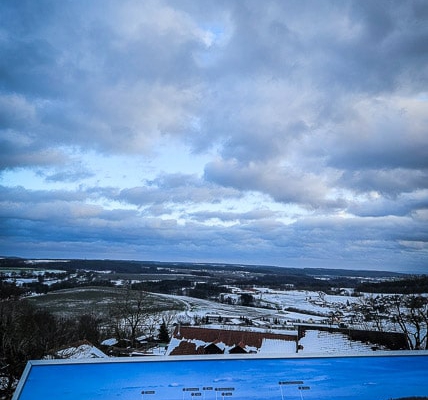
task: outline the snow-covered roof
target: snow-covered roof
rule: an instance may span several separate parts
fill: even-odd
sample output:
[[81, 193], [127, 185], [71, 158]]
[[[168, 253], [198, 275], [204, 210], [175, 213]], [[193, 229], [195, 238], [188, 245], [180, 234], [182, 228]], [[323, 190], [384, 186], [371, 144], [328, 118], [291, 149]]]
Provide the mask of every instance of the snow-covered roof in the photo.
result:
[[71, 345], [67, 347], [61, 349], [55, 352], [54, 357], [64, 359], [80, 359], [103, 358], [108, 358], [108, 356], [99, 349], [87, 341], [81, 341]]
[[106, 346], [113, 346], [117, 344], [118, 342], [116, 338], [111, 338], [107, 339], [102, 342], [101, 341], [101, 345]]
[[[299, 352], [300, 354], [313, 353], [331, 354], [338, 353], [342, 354], [345, 353], [360, 354], [373, 353], [374, 344], [367, 344], [357, 341], [351, 340], [344, 334], [337, 332], [332, 332], [313, 330], [306, 330], [305, 335], [299, 341], [299, 345], [303, 346]], [[376, 350], [380, 350], [376, 346]]]
[[[297, 348], [297, 331], [288, 331], [285, 333], [275, 333], [252, 329], [242, 329], [238, 330], [228, 329], [216, 329], [204, 327], [178, 326], [175, 330], [167, 351], [167, 355], [185, 355], [210, 354], [217, 351], [226, 354], [236, 351], [238, 346], [244, 353], [266, 353], [273, 352], [277, 354], [291, 354], [296, 352]], [[273, 340], [278, 346], [272, 346]]]

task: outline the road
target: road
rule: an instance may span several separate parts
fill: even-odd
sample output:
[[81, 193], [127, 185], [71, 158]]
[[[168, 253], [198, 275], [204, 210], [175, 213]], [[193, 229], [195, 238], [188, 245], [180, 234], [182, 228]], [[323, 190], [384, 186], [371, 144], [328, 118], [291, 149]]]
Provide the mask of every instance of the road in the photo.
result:
[[224, 316], [237, 316], [235, 317], [244, 316], [250, 319], [259, 319], [257, 318], [272, 316], [277, 314], [277, 310], [252, 307], [247, 307], [239, 305], [231, 305], [203, 299], [193, 298], [185, 296], [181, 296], [161, 294], [157, 294], [155, 295], [177, 300], [183, 303], [186, 308], [186, 314], [189, 316], [194, 315], [217, 314]]

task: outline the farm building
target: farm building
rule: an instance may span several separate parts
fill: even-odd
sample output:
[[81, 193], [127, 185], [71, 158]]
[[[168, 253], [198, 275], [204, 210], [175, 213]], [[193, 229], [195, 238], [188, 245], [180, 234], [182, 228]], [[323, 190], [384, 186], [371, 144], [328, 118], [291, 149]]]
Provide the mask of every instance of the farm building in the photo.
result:
[[274, 353], [278, 355], [289, 355], [297, 352], [298, 340], [297, 331], [288, 331], [280, 333], [273, 333], [247, 329], [248, 330], [221, 329], [187, 326], [177, 326], [174, 332], [167, 351], [167, 355], [190, 355], [213, 354], [265, 354]]

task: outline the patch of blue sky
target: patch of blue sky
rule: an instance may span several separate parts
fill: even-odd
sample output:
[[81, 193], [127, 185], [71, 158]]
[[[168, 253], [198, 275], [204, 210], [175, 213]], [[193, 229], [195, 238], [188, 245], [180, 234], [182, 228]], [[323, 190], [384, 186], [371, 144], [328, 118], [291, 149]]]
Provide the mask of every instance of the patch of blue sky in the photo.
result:
[[421, 102], [428, 102], [428, 92], [422, 92], [420, 93], [416, 96], [416, 99]]
[[130, 188], [142, 185], [145, 181], [154, 179], [160, 174], [165, 173], [178, 174], [202, 174], [204, 166], [208, 159], [205, 155], [191, 154], [186, 146], [175, 143], [171, 144], [166, 141], [157, 146], [155, 154], [133, 156], [120, 154], [105, 156], [93, 151], [73, 155], [79, 160], [74, 164], [65, 165], [60, 168], [47, 167], [35, 169], [31, 168], [23, 168], [3, 171], [0, 177], [0, 181], [3, 185], [11, 187], [22, 186], [29, 190], [48, 189], [52, 190], [59, 189], [71, 190], [77, 186], [83, 184], [87, 186]]
[[3, 171], [0, 175], [0, 182], [3, 186], [12, 187], [22, 186], [30, 190], [36, 190], [40, 189], [45, 186], [44, 178], [37, 174], [35, 170], [25, 168], [16, 169]]
[[221, 21], [217, 21], [212, 23], [202, 25], [203, 30], [206, 32], [206, 41], [207, 47], [214, 45], [220, 46], [226, 44], [229, 39], [230, 39], [231, 35], [231, 31], [225, 23]]
[[[214, 155], [215, 149], [207, 153], [199, 153], [191, 152], [188, 146], [182, 143], [170, 140], [166, 137], [156, 148], [156, 158], [152, 161], [153, 165], [155, 163], [157, 171], [163, 171], [169, 173], [197, 174], [202, 175], [206, 164], [211, 160]], [[199, 126], [200, 122], [195, 118], [192, 124], [195, 127]]]
[[228, 25], [218, 22], [216, 23], [203, 25], [202, 28], [205, 33], [203, 40], [206, 47], [205, 49], [194, 53], [193, 55], [196, 61], [200, 67], [206, 68], [212, 66], [219, 59], [223, 47], [226, 46], [232, 35], [232, 30], [226, 26]]

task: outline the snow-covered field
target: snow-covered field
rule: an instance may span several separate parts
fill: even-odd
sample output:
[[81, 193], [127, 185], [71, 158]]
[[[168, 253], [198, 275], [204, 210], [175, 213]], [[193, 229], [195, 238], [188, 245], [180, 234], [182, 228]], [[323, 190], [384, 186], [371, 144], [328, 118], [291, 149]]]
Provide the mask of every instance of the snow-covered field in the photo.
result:
[[[206, 314], [216, 314], [224, 316], [245, 316], [252, 320], [267, 318], [273, 318], [278, 320], [283, 324], [299, 321], [304, 322], [318, 322], [327, 321], [330, 315], [340, 309], [346, 315], [346, 308], [352, 314], [350, 307], [352, 303], [357, 303], [361, 300], [357, 297], [332, 295], [326, 295], [318, 292], [294, 290], [278, 292], [264, 288], [263, 292], [254, 296], [262, 304], [269, 304], [271, 308], [253, 307], [248, 307], [193, 298], [182, 296], [175, 296], [161, 295], [163, 296], [172, 297], [183, 302], [186, 306], [186, 310], [185, 314], [191, 319], [197, 316], [203, 317]], [[295, 311], [284, 311], [289, 308], [297, 309]]]
[[[246, 329], [260, 329], [270, 332], [281, 330], [293, 329], [296, 323], [306, 323], [337, 327], [342, 326], [355, 329], [366, 329], [371, 327], [356, 323], [353, 305], [360, 303], [362, 298], [345, 295], [330, 295], [320, 292], [298, 290], [276, 291], [266, 288], [254, 288], [254, 302], [264, 307], [251, 307], [183, 296], [160, 294], [155, 294], [158, 304], [171, 305], [163, 310], [177, 310], [174, 320], [168, 317], [170, 329], [173, 323], [196, 325], [206, 324], [207, 315], [210, 319], [210, 327], [215, 323], [228, 324], [232, 326], [245, 325]], [[45, 306], [54, 302], [54, 311], [59, 312], [66, 310], [74, 311], [79, 308], [107, 310], [111, 302], [119, 295], [121, 289], [111, 288], [80, 288], [60, 291], [33, 299], [39, 304]], [[307, 336], [302, 338], [299, 343], [303, 346], [302, 353], [335, 352], [339, 349], [343, 352], [363, 353], [372, 351], [372, 345], [356, 342], [350, 342], [346, 335], [339, 333], [334, 334], [317, 331], [317, 337], [312, 331], [307, 331]], [[389, 330], [394, 330], [397, 326], [391, 326]], [[347, 289], [343, 293], [350, 293]]]

